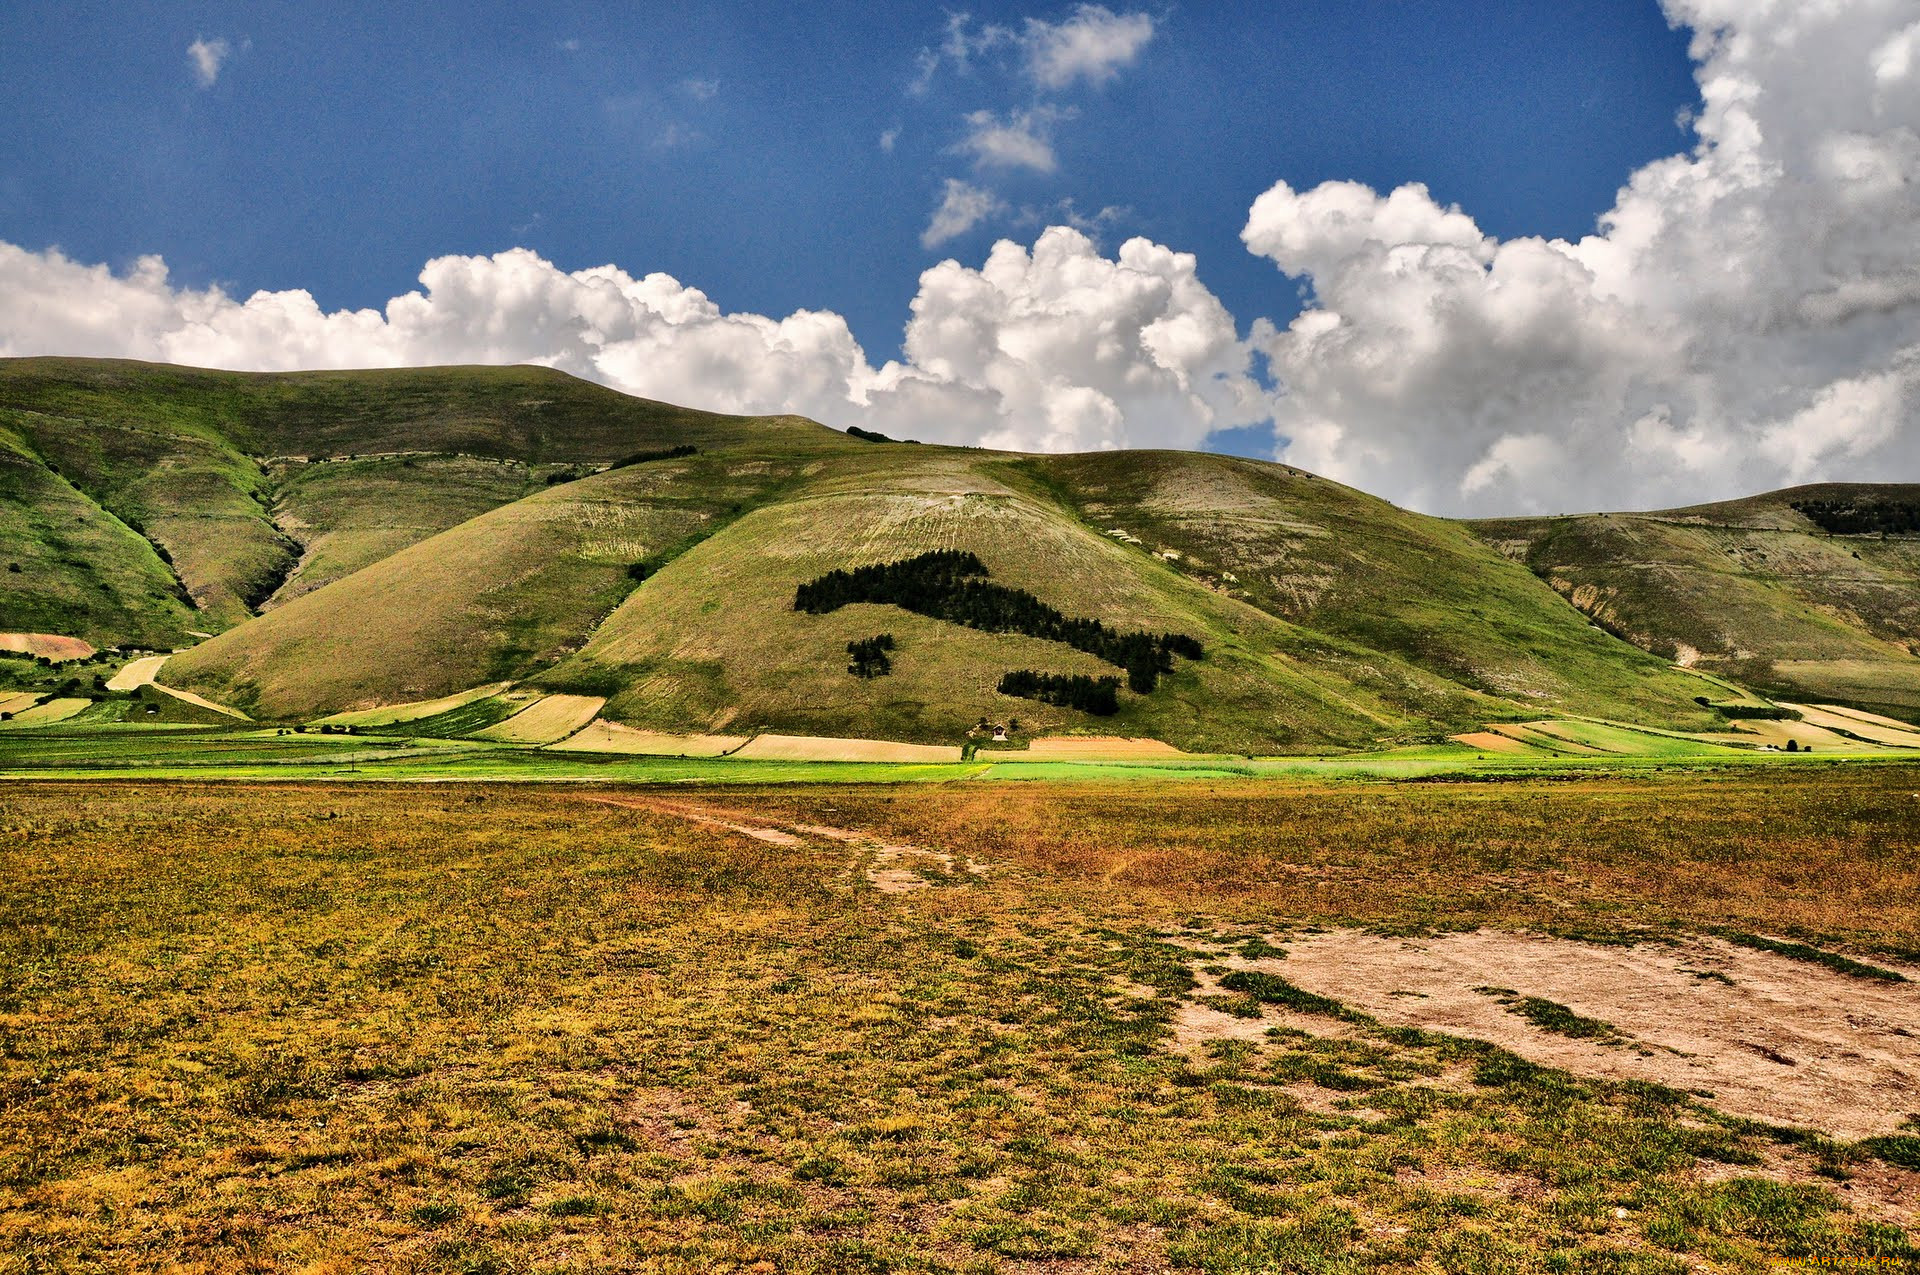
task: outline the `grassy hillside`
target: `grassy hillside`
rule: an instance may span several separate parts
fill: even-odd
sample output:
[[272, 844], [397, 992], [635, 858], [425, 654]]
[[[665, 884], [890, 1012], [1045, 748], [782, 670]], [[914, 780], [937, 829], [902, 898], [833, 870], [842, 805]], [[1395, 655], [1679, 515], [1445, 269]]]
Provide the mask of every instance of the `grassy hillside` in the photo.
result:
[[[1418, 644], [1399, 640], [1407, 630], [1382, 626], [1384, 641], [1307, 628], [1258, 605], [1272, 600], [1210, 587], [1189, 570], [1090, 526], [1058, 498], [1066, 481], [1086, 476], [1078, 462], [1021, 461], [974, 451], [889, 447], [839, 457], [773, 503], [722, 531], [635, 592], [581, 652], [539, 679], [554, 688], [609, 696], [607, 715], [633, 725], [672, 731], [772, 731], [953, 741], [978, 720], [1018, 717], [1026, 734], [1075, 729], [1152, 736], [1195, 750], [1290, 751], [1364, 746], [1379, 740], [1416, 738], [1527, 710], [1419, 660]], [[794, 587], [831, 569], [952, 548], [978, 553], [999, 583], [1028, 591], [1066, 614], [1093, 617], [1118, 628], [1191, 633], [1208, 648], [1205, 660], [1181, 662], [1151, 695], [1123, 694], [1120, 714], [1099, 718], [997, 694], [999, 675], [1015, 668], [1098, 676], [1115, 669], [1058, 643], [967, 629], [888, 606], [856, 605], [819, 617], [793, 610]], [[1518, 592], [1537, 596], [1581, 645], [1593, 648], [1594, 683], [1630, 686], [1633, 699], [1582, 687], [1582, 702], [1664, 719], [1698, 717], [1694, 684], [1589, 627], [1528, 575], [1474, 544], [1478, 556], [1516, 577]], [[846, 674], [845, 643], [884, 632], [896, 637], [892, 675], [865, 683]], [[1151, 459], [1167, 475], [1274, 470], [1254, 463], [1171, 455]], [[1411, 518], [1373, 500], [1379, 512]], [[1435, 524], [1465, 544], [1464, 532]]]
[[611, 462], [633, 451], [688, 442], [716, 446], [779, 434], [805, 436], [821, 428], [797, 418], [731, 418], [637, 398], [547, 368], [470, 366], [287, 373], [234, 373], [119, 360], [24, 358], [0, 360], [0, 404], [72, 420], [140, 427], [224, 444], [250, 456], [333, 456], [404, 451], [466, 454], [532, 462]]
[[40, 461], [24, 438], [0, 423], [0, 573], [0, 630], [60, 633], [83, 638], [98, 646], [122, 643], [155, 646], [173, 646], [193, 621], [193, 611], [184, 591], [152, 545]]
[[1289, 467], [1221, 456], [1128, 452], [1045, 458], [1021, 463], [1076, 508], [1091, 528], [1158, 558], [1216, 593], [1240, 599], [1309, 630], [1365, 650], [1383, 652], [1468, 690], [1530, 706], [1634, 716], [1651, 724], [1704, 725], [1690, 701], [1699, 686], [1660, 660], [1629, 651], [1550, 594], [1523, 567], [1505, 560], [1460, 523], [1411, 513], [1358, 491]]
[[277, 526], [299, 541], [304, 549], [298, 568], [261, 607], [266, 610], [346, 576], [422, 540], [544, 489], [544, 476], [565, 477], [567, 470], [474, 456], [429, 454], [330, 460], [279, 460], [267, 466], [277, 494], [272, 513]]
[[[782, 437], [799, 443], [826, 432], [797, 418], [731, 418], [637, 399], [543, 368], [445, 368], [278, 374], [228, 373], [113, 360], [31, 358], [0, 360], [0, 446], [9, 452], [7, 481], [33, 509], [50, 510], [78, 495], [106, 514], [83, 554], [69, 552], [16, 512], [18, 555], [35, 558], [38, 574], [0, 591], [0, 628], [71, 633], [99, 643], [178, 643], [239, 624], [271, 601], [289, 599], [535, 490], [553, 473], [608, 464], [633, 453], [685, 444], [709, 446]], [[178, 586], [149, 587], [156, 560]]]
[[661, 560], [712, 531], [785, 478], [799, 461], [702, 453], [697, 456], [632, 466], [551, 487], [462, 523], [286, 604], [169, 662], [168, 680], [264, 716], [299, 716], [435, 697], [491, 681], [525, 678], [578, 647], [636, 584], [628, 568]]
[[[218, 635], [168, 663], [167, 682], [275, 721], [451, 695], [489, 682], [605, 699], [608, 720], [660, 732], [861, 736], [955, 744], [980, 720], [1020, 723], [1015, 742], [1055, 731], [1150, 737], [1195, 750], [1298, 753], [1430, 740], [1490, 723], [1587, 716], [1690, 731], [1726, 725], [1694, 697], [1738, 698], [1740, 687], [1912, 716], [1920, 706], [1920, 541], [1908, 535], [1920, 487], [1825, 487], [1659, 514], [1463, 523], [1421, 516], [1286, 466], [1183, 452], [1046, 457], [860, 441], [799, 418], [729, 418], [636, 399], [542, 368], [455, 368], [273, 375], [221, 373], [106, 360], [0, 360], [0, 529], [7, 533], [0, 631], [70, 633], [100, 644], [180, 645], [199, 632]], [[870, 602], [812, 615], [793, 609], [795, 587], [834, 569], [905, 559], [938, 548], [978, 554], [994, 583], [1113, 629], [1189, 634], [1206, 648], [1105, 718], [998, 692], [1008, 670], [1102, 678], [1122, 671], [1066, 643], [973, 628]], [[846, 644], [885, 633], [896, 639], [890, 676], [849, 677]], [[1673, 662], [1731, 681], [1714, 687]]]
[[1903, 507], [1920, 506], [1920, 485], [1826, 485], [1792, 489], [1732, 502], [1652, 513], [1490, 521], [1474, 524], [1479, 532], [1604, 626], [1652, 653], [1785, 697], [1846, 702], [1914, 720], [1920, 711], [1920, 536], [1831, 534], [1793, 506], [1837, 499]]

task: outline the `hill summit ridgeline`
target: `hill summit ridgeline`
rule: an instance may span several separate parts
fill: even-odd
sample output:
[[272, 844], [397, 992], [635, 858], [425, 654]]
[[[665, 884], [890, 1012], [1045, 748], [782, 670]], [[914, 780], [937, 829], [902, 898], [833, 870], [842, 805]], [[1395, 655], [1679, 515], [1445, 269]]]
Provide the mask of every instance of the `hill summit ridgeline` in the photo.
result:
[[[1019, 716], [1034, 731], [1100, 730], [1222, 752], [1362, 749], [1548, 714], [1575, 714], [1684, 730], [1718, 721], [1709, 705], [1748, 688], [1920, 718], [1920, 485], [1829, 485], [1662, 513], [1463, 522], [1427, 517], [1284, 465], [1206, 454], [1149, 452], [1032, 456], [857, 438], [796, 417], [729, 417], [652, 403], [539, 367], [243, 375], [108, 360], [0, 360], [0, 630], [169, 651], [168, 684], [271, 721], [447, 696], [500, 682], [596, 702], [612, 724], [689, 734], [770, 732], [952, 742], [981, 721]], [[1008, 694], [1012, 690], [1112, 681], [1112, 711], [1073, 696]], [[884, 633], [892, 642], [850, 675], [850, 651]]]

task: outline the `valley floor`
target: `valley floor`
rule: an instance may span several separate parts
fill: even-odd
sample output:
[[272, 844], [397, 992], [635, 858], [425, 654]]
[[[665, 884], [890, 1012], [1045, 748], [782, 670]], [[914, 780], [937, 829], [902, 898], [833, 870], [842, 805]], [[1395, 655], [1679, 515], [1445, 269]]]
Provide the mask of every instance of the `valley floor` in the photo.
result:
[[1920, 765], [1858, 761], [1597, 774], [1570, 763], [1549, 775], [1428, 783], [1198, 777], [1190, 783], [647, 785], [47, 782], [17, 775], [0, 795], [0, 1270], [1614, 1272], [1912, 1269], [1920, 1254]]

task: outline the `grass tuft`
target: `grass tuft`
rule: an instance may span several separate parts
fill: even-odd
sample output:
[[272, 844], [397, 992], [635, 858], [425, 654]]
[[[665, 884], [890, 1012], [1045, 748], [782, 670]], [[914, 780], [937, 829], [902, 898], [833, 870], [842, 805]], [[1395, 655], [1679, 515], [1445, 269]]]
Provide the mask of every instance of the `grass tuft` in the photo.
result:
[[1472, 990], [1495, 998], [1509, 1011], [1542, 1030], [1577, 1039], [1592, 1039], [1607, 1043], [1617, 1043], [1626, 1039], [1614, 1026], [1601, 1020], [1581, 1016], [1566, 1006], [1541, 997], [1521, 995], [1511, 989], [1481, 986]]

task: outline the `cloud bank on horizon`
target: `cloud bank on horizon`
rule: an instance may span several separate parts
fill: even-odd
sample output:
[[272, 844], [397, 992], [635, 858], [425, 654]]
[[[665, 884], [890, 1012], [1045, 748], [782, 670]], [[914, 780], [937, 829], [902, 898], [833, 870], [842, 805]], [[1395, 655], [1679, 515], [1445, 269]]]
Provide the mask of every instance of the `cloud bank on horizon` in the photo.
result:
[[[643, 395], [729, 412], [790, 411], [926, 440], [1039, 450], [1202, 446], [1214, 431], [1272, 422], [1281, 459], [1433, 513], [1489, 513], [1684, 503], [1819, 478], [1915, 479], [1920, 453], [1920, 27], [1909, 0], [1666, 0], [1669, 18], [1690, 28], [1702, 99], [1693, 148], [1635, 171], [1593, 234], [1579, 240], [1489, 237], [1466, 210], [1441, 206], [1417, 183], [1385, 193], [1344, 181], [1299, 191], [1279, 181], [1250, 207], [1243, 243], [1309, 292], [1310, 302], [1284, 329], [1258, 317], [1242, 327], [1201, 281], [1195, 257], [1136, 237], [1108, 256], [1082, 231], [1055, 225], [1027, 245], [1001, 240], [978, 269], [948, 259], [921, 274], [900, 358], [875, 367], [838, 314], [801, 310], [781, 319], [723, 312], [697, 289], [661, 273], [636, 277], [611, 265], [568, 273], [527, 250], [428, 261], [417, 289], [376, 310], [323, 312], [305, 291], [261, 292], [244, 299], [172, 286], [158, 257], [122, 273], [0, 243], [0, 353], [106, 354], [248, 370], [537, 361]], [[1084, 4], [1065, 22], [1014, 32], [956, 26], [927, 73], [1014, 40], [1035, 86], [1102, 82], [1143, 53], [1153, 21]], [[1047, 115], [976, 119], [967, 153], [980, 165], [1041, 163]], [[954, 178], [927, 233], [929, 247], [971, 226], [998, 206], [993, 194]]]

